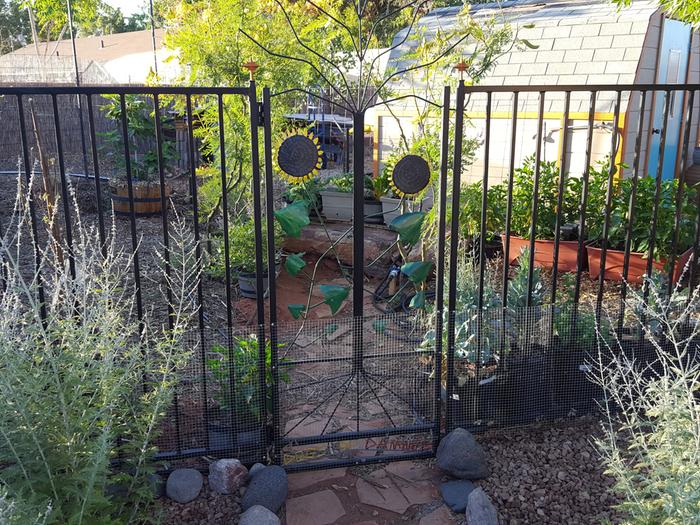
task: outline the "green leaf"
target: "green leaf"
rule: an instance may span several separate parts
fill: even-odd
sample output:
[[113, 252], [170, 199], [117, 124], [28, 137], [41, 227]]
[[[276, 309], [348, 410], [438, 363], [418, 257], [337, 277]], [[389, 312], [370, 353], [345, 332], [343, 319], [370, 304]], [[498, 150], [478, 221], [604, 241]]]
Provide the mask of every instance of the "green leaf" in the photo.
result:
[[372, 325], [375, 332], [380, 333], [378, 334], [383, 334], [385, 331], [387, 323], [385, 320], [375, 320]]
[[275, 215], [285, 233], [290, 237], [300, 238], [301, 231], [306, 225], [310, 224], [307, 207], [303, 202], [299, 201], [274, 212]]
[[331, 309], [332, 314], [334, 314], [338, 311], [344, 300], [348, 297], [349, 291], [349, 287], [330, 284], [332, 285], [319, 285], [319, 289], [324, 299], [324, 303], [328, 304]]
[[527, 47], [531, 49], [538, 49], [539, 47], [539, 45], [534, 44], [528, 40], [524, 39], [520, 39], [521, 43], [525, 45]]
[[425, 291], [418, 291], [413, 297], [410, 302], [409, 306], [412, 308], [422, 309], [425, 308], [425, 302], [426, 296]]
[[305, 309], [305, 305], [303, 304], [288, 304], [287, 307], [294, 319], [299, 319], [301, 315], [304, 311]]
[[402, 214], [391, 221], [389, 228], [399, 233], [399, 237], [402, 242], [407, 244], [414, 245], [417, 243], [420, 237], [421, 230], [426, 214], [425, 212], [412, 212]]
[[285, 268], [290, 275], [295, 276], [306, 266], [306, 262], [302, 259], [303, 253], [297, 254], [291, 254], [286, 257], [285, 264]]
[[325, 335], [330, 335], [334, 333], [338, 329], [338, 325], [334, 323], [331, 323], [333, 324], [326, 325], [324, 329]]
[[415, 284], [419, 284], [425, 281], [432, 270], [433, 263], [428, 261], [417, 261], [415, 262], [411, 262], [404, 264], [401, 268], [401, 272], [408, 277], [409, 280]]
[[521, 26], [521, 28], [526, 29], [531, 29], [535, 28], [535, 24], [533, 23], [526, 23]]

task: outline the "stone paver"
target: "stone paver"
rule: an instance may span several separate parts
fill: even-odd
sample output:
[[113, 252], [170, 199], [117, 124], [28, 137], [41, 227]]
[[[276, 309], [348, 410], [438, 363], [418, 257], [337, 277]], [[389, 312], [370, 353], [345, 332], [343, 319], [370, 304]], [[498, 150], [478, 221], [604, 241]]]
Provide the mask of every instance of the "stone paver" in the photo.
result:
[[319, 483], [345, 477], [348, 469], [344, 468], [339, 468], [337, 469], [332, 469], [316, 471], [301, 472], [295, 473], [289, 475], [289, 487], [290, 491], [300, 491]]
[[417, 525], [450, 525], [456, 522], [451, 512], [446, 506], [442, 505], [430, 513], [420, 519]]
[[341, 502], [332, 490], [323, 490], [318, 492], [307, 495], [289, 499], [286, 504], [286, 521], [287, 525], [328, 525], [333, 523], [340, 518], [345, 515], [345, 510]]
[[438, 496], [436, 487], [430, 482], [410, 482], [390, 477], [383, 469], [374, 472], [365, 479], [357, 479], [356, 490], [360, 502], [397, 513], [402, 514], [412, 505], [424, 504], [435, 500]]
[[387, 465], [384, 470], [409, 482], [420, 481], [425, 481], [440, 477], [440, 473], [424, 464], [411, 461], [401, 461], [399, 462], [394, 462]]

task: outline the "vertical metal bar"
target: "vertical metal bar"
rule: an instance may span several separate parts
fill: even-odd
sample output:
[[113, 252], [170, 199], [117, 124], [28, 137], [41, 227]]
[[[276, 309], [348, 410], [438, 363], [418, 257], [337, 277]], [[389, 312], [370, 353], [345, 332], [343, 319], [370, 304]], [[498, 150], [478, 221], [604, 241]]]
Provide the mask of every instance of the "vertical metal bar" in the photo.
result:
[[[163, 256], [166, 278], [166, 295], [168, 303], [167, 307], [168, 315], [167, 321], [169, 330], [172, 331], [174, 326], [173, 296], [170, 282], [171, 272], [168, 209], [168, 203], [166, 191], [165, 170], [165, 166], [162, 143], [163, 139], [160, 103], [158, 94], [153, 94], [154, 110], [154, 121], [160, 190], [161, 208], [161, 218], [163, 238]], [[178, 454], [182, 452], [182, 444], [180, 423], [178, 387], [176, 383], [174, 390], [173, 406], [175, 419], [176, 446]]]
[[488, 178], [490, 147], [491, 120], [492, 100], [492, 93], [488, 91], [486, 100], [485, 125], [484, 164], [482, 179], [482, 192], [480, 226], [479, 265], [479, 275], [477, 309], [477, 324], [476, 329], [477, 341], [476, 364], [475, 362], [476, 374], [476, 390], [473, 399], [474, 413], [478, 419], [480, 412], [480, 394], [478, 386], [480, 379], [483, 337], [484, 291], [485, 270], [488, 263], [486, 259], [486, 229], [488, 198]]
[[618, 318], [617, 329], [618, 333], [622, 334], [623, 329], [626, 304], [627, 290], [627, 279], [628, 275], [632, 238], [632, 232], [634, 221], [634, 215], [636, 203], [636, 197], [639, 178], [641, 150], [641, 146], [643, 131], [645, 107], [647, 92], [646, 90], [641, 92], [639, 119], [637, 127], [637, 134], [635, 142], [633, 165], [633, 175], [631, 183], [631, 189], [627, 217], [627, 224], [625, 240], [621, 289], [620, 294], [620, 313]]
[[435, 428], [433, 432], [433, 453], [437, 452], [440, 439], [441, 408], [442, 364], [443, 347], [442, 342], [443, 332], [445, 261], [446, 202], [449, 155], [450, 95], [450, 86], [445, 86], [443, 92], [443, 100], [441, 132], [441, 149], [438, 206], [438, 230], [437, 253], [435, 314], [435, 361], [434, 420]]
[[32, 181], [32, 167], [29, 152], [29, 148], [26, 129], [25, 114], [22, 95], [17, 95], [18, 112], [19, 120], [22, 155], [30, 218], [34, 256], [34, 267], [37, 280], [37, 290], [40, 308], [40, 317], [43, 323], [47, 317], [43, 279], [41, 272], [42, 260], [41, 250], [39, 248], [38, 228], [34, 198], [33, 192], [29, 192]]
[[263, 91], [264, 150], [266, 199], [265, 199], [267, 227], [267, 245], [268, 261], [271, 261], [269, 275], [269, 296], [270, 338], [271, 352], [270, 361], [272, 380], [272, 426], [273, 436], [272, 459], [275, 464], [281, 463], [280, 448], [279, 379], [277, 347], [278, 345], [277, 328], [276, 279], [274, 267], [276, 252], [274, 229], [274, 208], [275, 202], [273, 188], [272, 137], [271, 120], [271, 103], [270, 90], [267, 86]]
[[66, 173], [59, 114], [58, 115], [57, 94], [51, 94], [53, 110], [55, 136], [59, 166], [59, 172], [61, 183], [61, 196], [63, 203], [63, 207], [65, 226], [66, 242], [68, 246], [69, 270], [72, 278], [75, 279], [76, 275], [76, 270], [73, 249], [72, 226], [68, 188], [68, 183]]
[[[230, 260], [230, 250], [227, 177], [226, 172], [226, 161], [224, 115], [223, 95], [219, 94], [217, 98], [218, 127], [219, 139], [220, 168], [222, 199], [223, 238], [224, 246], [225, 280], [227, 335], [229, 394], [233, 400], [236, 393], [236, 387], [235, 350], [233, 330], [232, 298], [232, 290]], [[237, 445], [239, 420], [236, 411], [233, 407], [230, 413], [230, 425], [233, 430], [234, 447]]]
[[[667, 127], [670, 110], [670, 90], [665, 90], [663, 121], [659, 149], [660, 147], [656, 177], [656, 184], [653, 209], [652, 220], [650, 231], [646, 276], [651, 277], [654, 259], [655, 239], [657, 228], [659, 203], [661, 191]], [[649, 290], [649, 280], [645, 279], [643, 286], [643, 301], [645, 306], [647, 305]], [[640, 321], [644, 325], [646, 321], [646, 316], [643, 310]], [[644, 331], [640, 330], [640, 338], [644, 338]]]
[[[577, 266], [574, 291], [574, 304], [578, 305], [580, 297], [580, 289], [582, 272], [585, 261], [586, 218], [586, 210], [588, 198], [589, 186], [589, 180], [592, 152], [592, 147], [597, 91], [591, 91], [588, 117], [587, 136], [587, 140], [583, 176], [583, 183], [580, 208], [579, 223], [579, 231], [577, 261]], [[576, 317], [574, 317], [574, 324], [576, 321]]]
[[97, 205], [98, 223], [98, 229], [102, 254], [106, 257], [106, 238], [102, 202], [102, 195], [98, 153], [92, 99], [92, 94], [87, 94], [87, 104], [89, 133], [91, 145], [92, 158], [95, 182], [95, 188]]
[[261, 184], [259, 154], [259, 141], [258, 128], [260, 124], [260, 119], [256, 85], [255, 80], [250, 80], [249, 87], [250, 122], [251, 146], [251, 161], [253, 196], [254, 233], [256, 248], [255, 258], [256, 270], [256, 308], [258, 327], [258, 371], [261, 429], [264, 436], [266, 431], [267, 411], [266, 401], [267, 397], [266, 352], [265, 323], [265, 293], [263, 279], [263, 274], [267, 269], [268, 277], [275, 271], [275, 260], [268, 260], [268, 268], [264, 269], [263, 254]]
[[[502, 304], [505, 311], [508, 302], [509, 274], [510, 244], [512, 213], [514, 176], [515, 168], [515, 158], [517, 134], [518, 103], [519, 93], [513, 92], [513, 105], [511, 123], [510, 158], [509, 173], [507, 193], [507, 204], [505, 222], [505, 237], [504, 248], [503, 271], [502, 294]], [[502, 330], [503, 340], [505, 337], [505, 330]]]
[[356, 431], [359, 431], [360, 381], [360, 373], [363, 369], [363, 341], [364, 337], [362, 321], [364, 310], [364, 198], [364, 111], [353, 112], [353, 230], [353, 350], [353, 371], [356, 383], [355, 393], [356, 403]]
[[539, 97], [538, 120], [537, 124], [535, 166], [533, 189], [533, 199], [531, 213], [531, 224], [529, 250], [529, 263], [527, 283], [527, 291], [526, 306], [530, 308], [532, 299], [533, 276], [535, 257], [535, 239], [537, 232], [536, 226], [538, 211], [538, 198], [540, 175], [541, 152], [545, 95], [545, 91], [539, 91]]
[[[203, 416], [205, 427], [208, 428], [209, 419], [208, 402], [207, 368], [206, 369], [207, 353], [205, 331], [203, 291], [201, 269], [201, 254], [198, 201], [198, 192], [196, 174], [195, 151], [193, 129], [193, 116], [191, 94], [186, 94], [186, 108], [189, 163], [190, 168], [193, 222], [193, 230], [195, 245], [195, 254], [198, 270], [200, 270], [197, 283], [197, 300], [198, 322], [200, 337], [201, 351]], [[205, 439], [206, 447], [209, 450], [210, 443], [208, 431]]]
[[230, 262], [229, 227], [228, 200], [226, 164], [225, 136], [223, 95], [219, 94], [217, 99], [220, 164], [220, 168], [222, 195], [222, 212], [223, 226], [224, 248], [225, 274], [225, 288], [227, 311], [227, 326], [230, 338], [230, 332], [233, 326], [232, 303], [233, 298], [232, 293], [232, 282]]
[[[570, 105], [571, 91], [565, 92], [565, 103], [563, 121], [563, 132], [561, 148], [562, 154], [559, 169], [559, 179], [557, 201], [557, 210], [555, 226], [555, 235], [553, 251], [553, 257], [552, 280], [550, 302], [552, 306], [556, 303], [556, 299], [558, 272], [558, 260], [561, 240], [562, 212], [564, 193], [566, 188], [565, 183], [568, 177], [567, 169], [568, 130], [568, 125], [570, 109]], [[551, 319], [552, 323], [554, 319], [552, 315]], [[550, 335], [553, 328], [551, 325]]]
[[[492, 92], [487, 92], [486, 109], [485, 137], [484, 150], [484, 165], [482, 179], [482, 194], [480, 224], [479, 271], [478, 309], [481, 311], [483, 307], [483, 301], [484, 283], [486, 262], [485, 258], [486, 254], [486, 229], [488, 198], [488, 176], [489, 166], [490, 144], [491, 120], [492, 98]], [[480, 339], [478, 346], [480, 350]]]
[[133, 258], [133, 268], [135, 284], [135, 294], [137, 310], [137, 315], [140, 322], [143, 318], [143, 312], [140, 275], [140, 269], [136, 223], [136, 218], [134, 206], [134, 198], [129, 138], [128, 131], [127, 112], [125, 95], [120, 93], [120, 107], [122, 134], [124, 145], [125, 168], [129, 203], [130, 221], [130, 229]]
[[[679, 144], [682, 144], [682, 148], [680, 158], [677, 158], [677, 164], [676, 169], [679, 181], [677, 191], [675, 202], [676, 203], [674, 229], [671, 249], [668, 261], [668, 290], [669, 297], [673, 291], [674, 287], [675, 266], [681, 225], [682, 204], [686, 181], [686, 160], [689, 142], [690, 132], [692, 125], [693, 109], [695, 90], [691, 90], [687, 107], [687, 116], [682, 125], [679, 131]], [[681, 130], [683, 130], [683, 139], [680, 138]], [[680, 165], [678, 167], [678, 160]]]
[[459, 211], [461, 180], [463, 131], [465, 88], [464, 81], [460, 80], [457, 90], [453, 158], [453, 171], [451, 209], [450, 236], [449, 270], [448, 281], [448, 322], [447, 345], [446, 425], [447, 433], [451, 430], [455, 424], [453, 410], [454, 402], [453, 398], [455, 382], [454, 370], [455, 332], [456, 298], [456, 286], [459, 232]]
[[621, 90], [616, 91], [616, 99], [614, 109], [614, 118], [612, 126], [611, 149], [606, 192], [606, 199], [603, 228], [602, 232], [600, 261], [601, 267], [598, 286], [596, 304], [596, 320], [599, 321], [601, 311], [605, 278], [605, 270], [607, 254], [607, 248], [610, 223], [610, 216], [612, 212], [612, 199], [614, 191], [613, 183], [616, 172], [616, 158], [618, 130], [618, 126], [621, 98]]
[[[695, 237], [692, 249], [691, 261], [688, 282], [688, 286], [689, 290], [693, 290], [695, 287], [697, 263], [700, 256], [700, 192], [696, 192], [696, 207], [698, 211], [696, 219], [696, 226]], [[689, 293], [686, 301], [686, 305], [690, 304], [693, 294]]]

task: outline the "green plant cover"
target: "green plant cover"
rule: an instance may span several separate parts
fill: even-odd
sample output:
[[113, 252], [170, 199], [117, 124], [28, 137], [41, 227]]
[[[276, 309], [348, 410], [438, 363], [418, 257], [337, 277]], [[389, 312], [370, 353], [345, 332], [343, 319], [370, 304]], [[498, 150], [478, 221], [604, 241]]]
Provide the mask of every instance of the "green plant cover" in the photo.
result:
[[410, 302], [410, 307], [414, 308], [421, 309], [425, 308], [425, 304], [426, 296], [425, 291], [418, 291], [413, 297]]
[[287, 307], [294, 319], [299, 319], [304, 311], [306, 307], [304, 304], [288, 304]]
[[295, 276], [306, 266], [306, 262], [304, 261], [302, 257], [305, 253], [301, 253], [297, 254], [291, 254], [286, 257], [285, 264], [285, 268], [290, 275]]
[[401, 268], [401, 272], [408, 277], [409, 280], [415, 284], [419, 284], [425, 281], [432, 270], [433, 264], [431, 261], [416, 261], [404, 264]]
[[335, 332], [338, 328], [338, 324], [332, 323], [325, 326], [324, 331], [326, 335], [330, 335]]
[[372, 322], [373, 329], [378, 333], [381, 334], [385, 333], [387, 322], [384, 320], [379, 319]]
[[398, 232], [400, 240], [404, 243], [412, 245], [416, 244], [420, 238], [421, 229], [426, 216], [426, 212], [411, 212], [409, 213], [405, 213], [392, 220], [389, 227], [394, 231]]
[[349, 288], [344, 286], [329, 284], [319, 285], [319, 289], [324, 299], [324, 303], [328, 305], [331, 309], [332, 314], [335, 314], [339, 309], [343, 302], [348, 296], [349, 292]]
[[287, 236], [296, 238], [300, 237], [302, 229], [310, 223], [307, 206], [303, 201], [298, 201], [274, 212], [276, 218]]

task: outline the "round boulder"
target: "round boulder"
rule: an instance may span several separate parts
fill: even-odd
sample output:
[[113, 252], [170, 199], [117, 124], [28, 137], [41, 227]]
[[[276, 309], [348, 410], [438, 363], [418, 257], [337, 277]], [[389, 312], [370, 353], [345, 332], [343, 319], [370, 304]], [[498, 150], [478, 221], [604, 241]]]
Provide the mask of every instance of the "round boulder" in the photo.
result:
[[281, 508], [287, 496], [288, 490], [288, 481], [286, 472], [281, 466], [267, 466], [257, 472], [247, 488], [241, 502], [242, 511], [246, 511], [256, 505], [260, 505], [275, 513]]
[[280, 525], [280, 520], [276, 514], [261, 505], [255, 505], [246, 510], [240, 517], [239, 525]]
[[199, 494], [203, 486], [203, 476], [198, 470], [190, 468], [175, 469], [169, 476], [166, 483], [166, 495], [171, 499], [179, 503], [187, 503], [195, 499]]
[[436, 455], [438, 467], [455, 477], [462, 479], [475, 480], [486, 478], [489, 474], [485, 453], [472, 434], [465, 429], [457, 428], [444, 437], [439, 444]]
[[255, 475], [257, 473], [265, 468], [265, 467], [266, 466], [261, 463], [256, 463], [250, 467], [248, 474], [248, 479], [252, 479]]
[[233, 494], [237, 492], [242, 484], [246, 481], [248, 474], [248, 470], [238, 459], [221, 459], [210, 464], [208, 480], [209, 486], [214, 492], [221, 494]]
[[457, 513], [461, 513], [465, 512], [470, 494], [475, 489], [475, 485], [471, 481], [465, 480], [453, 480], [441, 484], [440, 488], [441, 494], [446, 505], [453, 511]]

